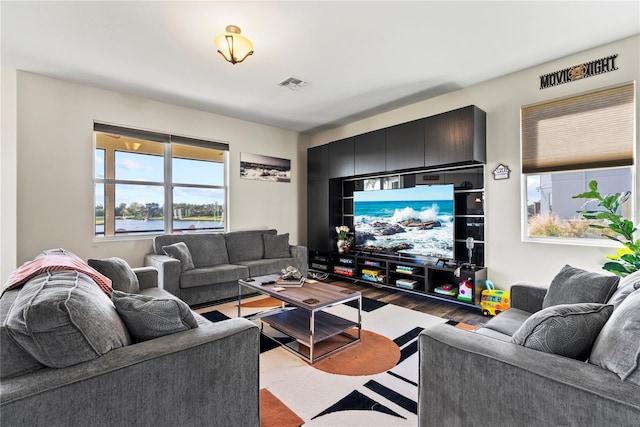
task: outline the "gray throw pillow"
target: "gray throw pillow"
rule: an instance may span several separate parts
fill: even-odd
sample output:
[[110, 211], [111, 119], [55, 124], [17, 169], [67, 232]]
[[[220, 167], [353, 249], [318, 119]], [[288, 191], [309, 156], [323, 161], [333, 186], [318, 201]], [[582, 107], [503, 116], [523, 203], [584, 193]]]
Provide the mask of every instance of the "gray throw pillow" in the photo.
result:
[[114, 349], [129, 345], [131, 341], [126, 327], [120, 318], [108, 296], [87, 276], [79, 272], [66, 270], [46, 273], [30, 280], [24, 285], [10, 309], [6, 321], [6, 327], [11, 337], [26, 351], [43, 365], [54, 368], [62, 368], [94, 359]]
[[181, 264], [181, 271], [185, 271], [190, 270], [195, 268], [190, 251], [186, 244], [183, 242], [178, 242], [171, 245], [161, 247], [166, 255], [174, 258], [180, 260]]
[[582, 304], [570, 304], [553, 306], [539, 311], [529, 317], [512, 336], [511, 342], [529, 348], [548, 353], [556, 354], [580, 360], [586, 360], [601, 329], [605, 324], [613, 311], [613, 306], [593, 303], [584, 303]]
[[605, 303], [613, 293], [617, 286], [620, 278], [617, 276], [600, 274], [565, 265], [552, 281], [543, 301], [543, 308], [561, 304], [594, 303]]
[[139, 342], [199, 327], [188, 305], [181, 300], [172, 297], [156, 298], [146, 295], [125, 293], [120, 291], [114, 290], [112, 298], [118, 313], [124, 321], [132, 337]]
[[281, 258], [286, 258], [291, 257], [289, 246], [289, 233], [284, 233], [286, 234], [276, 235], [264, 234], [263, 237], [264, 241], [265, 253], [264, 258], [268, 259]]
[[119, 290], [124, 292], [133, 293], [139, 293], [140, 290], [138, 277], [125, 260], [115, 257], [103, 259], [88, 259], [87, 264], [111, 280], [113, 289]]
[[628, 381], [640, 387], [640, 290], [636, 290], [626, 298], [614, 311], [609, 320], [602, 329], [595, 342], [589, 358], [589, 362], [615, 373], [623, 380]]
[[617, 290], [615, 292], [611, 297], [608, 302], [608, 304], [612, 304], [615, 307], [619, 306], [626, 297], [631, 294], [635, 290], [640, 289], [640, 270], [620, 279]]

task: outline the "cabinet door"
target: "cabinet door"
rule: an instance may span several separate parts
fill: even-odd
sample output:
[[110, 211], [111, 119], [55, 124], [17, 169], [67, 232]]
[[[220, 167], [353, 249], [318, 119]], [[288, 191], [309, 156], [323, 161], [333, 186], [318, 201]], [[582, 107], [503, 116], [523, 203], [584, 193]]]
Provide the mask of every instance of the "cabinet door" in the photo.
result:
[[329, 163], [328, 150], [328, 144], [311, 148], [307, 151], [307, 181], [328, 180], [328, 167]]
[[349, 138], [337, 141], [336, 141], [329, 144], [329, 178], [334, 178], [345, 177], [354, 175], [354, 138]]
[[420, 119], [391, 127], [385, 129], [386, 133], [386, 171], [392, 171], [422, 167], [424, 166], [425, 151], [425, 130], [424, 119]]
[[437, 115], [425, 119], [425, 166], [438, 166], [456, 164], [483, 163], [486, 161], [486, 113], [475, 106], [469, 106]]
[[327, 252], [330, 248], [331, 238], [329, 224], [329, 179], [321, 180], [309, 181], [307, 187], [307, 244], [308, 250], [313, 251]]
[[329, 224], [329, 189], [328, 166], [329, 162], [328, 151], [328, 145], [310, 148], [307, 153], [307, 246], [310, 251], [320, 251], [324, 252], [328, 250], [328, 243], [330, 240], [328, 222]]
[[355, 175], [384, 172], [386, 170], [385, 165], [385, 133], [383, 129], [356, 136], [354, 139], [355, 165]]

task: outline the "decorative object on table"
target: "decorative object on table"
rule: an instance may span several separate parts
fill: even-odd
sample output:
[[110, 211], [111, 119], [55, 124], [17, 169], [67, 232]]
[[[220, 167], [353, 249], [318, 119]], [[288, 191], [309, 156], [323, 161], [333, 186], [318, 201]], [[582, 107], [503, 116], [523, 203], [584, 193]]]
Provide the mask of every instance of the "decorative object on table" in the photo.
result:
[[295, 267], [291, 266], [287, 266], [287, 267], [282, 269], [281, 272], [281, 277], [279, 277], [283, 280], [298, 280], [303, 277], [299, 270]]
[[341, 225], [336, 227], [336, 231], [338, 235], [337, 247], [339, 253], [343, 253], [346, 242], [347, 233], [349, 232], [349, 227], [345, 225]]
[[276, 280], [276, 284], [280, 286], [289, 287], [293, 286], [300, 287], [304, 284], [305, 280], [300, 271], [296, 268], [292, 266], [288, 266], [288, 267], [281, 269], [281, 276]]
[[587, 201], [598, 201], [597, 206], [604, 209], [577, 211], [583, 219], [592, 220], [600, 220], [605, 223], [591, 223], [588, 227], [604, 230], [601, 235], [622, 244], [624, 248], [618, 250], [616, 254], [606, 255], [611, 261], [605, 263], [602, 268], [620, 277], [624, 277], [640, 269], [640, 240], [634, 240], [634, 233], [638, 230], [633, 222], [618, 214], [621, 205], [629, 200], [631, 192], [627, 191], [623, 193], [608, 194], [603, 196], [598, 192], [598, 182], [594, 180], [589, 183], [589, 191], [573, 196], [573, 198], [587, 199]]
[[278, 182], [291, 182], [291, 160], [262, 155], [241, 152], [240, 155], [240, 174], [241, 178], [247, 179], [267, 181]]

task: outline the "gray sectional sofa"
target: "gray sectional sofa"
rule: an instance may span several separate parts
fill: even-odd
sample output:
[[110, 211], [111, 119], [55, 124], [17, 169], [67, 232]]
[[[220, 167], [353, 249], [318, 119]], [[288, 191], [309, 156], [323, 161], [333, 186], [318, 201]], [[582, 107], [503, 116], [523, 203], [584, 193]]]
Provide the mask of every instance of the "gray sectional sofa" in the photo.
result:
[[306, 277], [308, 264], [308, 252], [305, 246], [290, 245], [288, 233], [279, 235], [275, 229], [253, 230], [222, 233], [201, 233], [166, 235], [155, 236], [153, 243], [153, 253], [145, 256], [145, 265], [153, 267], [159, 271], [159, 286], [192, 306], [226, 299], [238, 296], [238, 279], [276, 273], [288, 266], [296, 267]]
[[426, 426], [615, 426], [640, 425], [640, 272], [626, 277], [618, 283], [615, 275], [604, 279], [576, 269], [572, 286], [567, 265], [548, 286], [520, 281], [511, 287], [511, 308], [493, 318], [482, 328], [474, 332], [442, 325], [427, 328], [419, 337], [419, 426]]
[[[0, 297], [0, 418], [3, 426], [154, 426], [259, 426], [259, 330], [251, 321], [240, 318], [213, 323], [191, 311], [187, 305], [157, 286], [157, 272], [151, 267], [132, 269], [137, 293], [118, 293], [139, 306], [166, 309], [180, 308], [179, 315], [197, 322], [184, 328], [178, 317], [178, 332], [169, 333], [165, 317], [151, 316], [151, 321], [164, 335], [153, 338], [136, 339], [140, 316], [129, 304], [123, 310], [118, 301], [114, 304], [88, 275], [71, 270], [55, 271], [39, 274], [20, 287], [7, 290]], [[112, 286], [117, 290], [122, 283], [116, 277]]]

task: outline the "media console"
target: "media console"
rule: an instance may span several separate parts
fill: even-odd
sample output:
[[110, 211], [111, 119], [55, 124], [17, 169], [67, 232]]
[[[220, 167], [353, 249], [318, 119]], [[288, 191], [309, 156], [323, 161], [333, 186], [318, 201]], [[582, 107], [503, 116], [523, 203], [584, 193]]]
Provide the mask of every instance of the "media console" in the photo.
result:
[[[432, 298], [456, 303], [468, 306], [480, 307], [481, 293], [485, 286], [487, 275], [487, 267], [475, 267], [430, 263], [411, 257], [382, 254], [354, 252], [346, 253], [333, 252], [329, 253], [311, 252], [309, 256], [309, 266], [311, 271], [327, 273], [333, 276], [371, 284], [377, 286], [423, 295]], [[464, 281], [462, 288], [458, 287]]]

